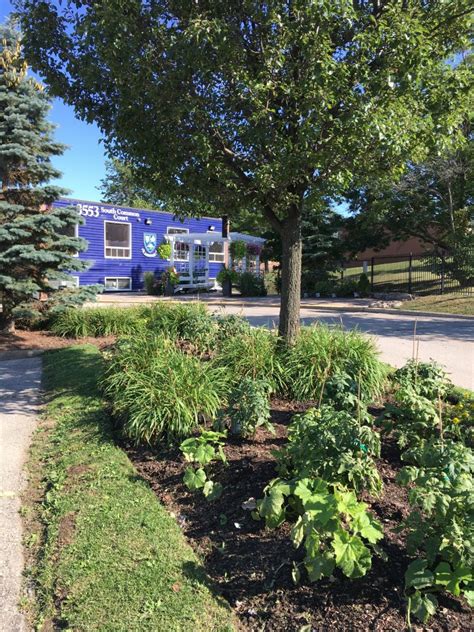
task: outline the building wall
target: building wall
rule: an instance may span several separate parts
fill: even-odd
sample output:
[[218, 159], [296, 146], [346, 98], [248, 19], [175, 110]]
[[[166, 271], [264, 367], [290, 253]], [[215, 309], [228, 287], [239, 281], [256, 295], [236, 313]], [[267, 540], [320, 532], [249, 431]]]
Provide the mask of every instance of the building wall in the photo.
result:
[[[169, 261], [160, 259], [159, 255], [150, 257], [144, 254], [143, 233], [156, 233], [158, 246], [162, 242], [168, 227], [185, 228], [192, 232], [206, 233], [213, 225], [216, 233], [221, 234], [222, 228], [222, 220], [218, 218], [187, 219], [182, 223], [170, 213], [125, 207], [95, 202], [73, 199], [61, 199], [53, 204], [58, 207], [75, 206], [82, 217], [83, 222], [78, 229], [79, 236], [87, 240], [89, 245], [87, 251], [80, 253], [78, 257], [91, 263], [89, 269], [77, 274], [80, 285], [103, 284], [105, 277], [130, 277], [132, 281], [132, 290], [139, 290], [143, 288], [143, 273], [148, 270], [159, 274], [169, 267]], [[110, 259], [105, 257], [104, 230], [105, 220], [131, 224], [132, 247], [131, 258]], [[209, 262], [209, 277], [214, 279], [223, 264]], [[145, 225], [145, 220], [152, 222]]]
[[409, 256], [410, 254], [414, 256], [421, 256], [432, 250], [432, 246], [429, 244], [415, 237], [411, 237], [403, 241], [391, 241], [386, 247], [379, 250], [371, 249], [367, 249], [357, 254], [357, 260], [360, 261], [369, 260], [373, 257], [378, 258], [388, 257], [392, 258], [399, 257], [403, 258]]

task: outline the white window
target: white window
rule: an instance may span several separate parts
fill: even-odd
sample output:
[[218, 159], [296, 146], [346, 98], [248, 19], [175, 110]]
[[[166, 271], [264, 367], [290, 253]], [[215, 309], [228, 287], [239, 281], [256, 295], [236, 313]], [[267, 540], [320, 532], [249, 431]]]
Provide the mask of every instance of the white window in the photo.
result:
[[[189, 244], [175, 241], [174, 244], [174, 261], [189, 261]], [[176, 227], [167, 227], [167, 234], [189, 234], [189, 229], [182, 228]]]
[[131, 258], [131, 224], [127, 223], [105, 221], [104, 226], [104, 252], [106, 258]]
[[131, 277], [105, 277], [104, 282], [105, 289], [108, 290], [118, 291], [125, 290], [131, 290]]
[[79, 287], [79, 276], [71, 275], [67, 280], [63, 279], [59, 280], [59, 279], [49, 281], [49, 285], [54, 289], [65, 288], [72, 288]]
[[[217, 262], [221, 263], [225, 262], [224, 242], [215, 242], [209, 246], [209, 262]], [[215, 231], [213, 231], [206, 231], [211, 233]]]

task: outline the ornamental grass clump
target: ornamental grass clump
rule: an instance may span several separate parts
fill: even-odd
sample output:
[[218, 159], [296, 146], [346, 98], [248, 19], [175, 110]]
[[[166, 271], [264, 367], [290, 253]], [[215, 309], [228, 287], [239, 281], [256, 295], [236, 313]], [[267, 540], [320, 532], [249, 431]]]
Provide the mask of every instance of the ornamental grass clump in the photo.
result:
[[74, 338], [87, 337], [98, 337], [114, 335], [127, 335], [132, 334], [144, 328], [146, 321], [146, 311], [142, 308], [122, 308], [100, 307], [90, 307], [92, 308], [71, 309], [58, 313], [53, 319], [50, 329], [54, 335]]
[[347, 374], [357, 385], [358, 398], [363, 402], [371, 402], [378, 398], [383, 392], [387, 371], [385, 366], [380, 362], [374, 342], [368, 337], [357, 331], [347, 331], [339, 327], [331, 327], [319, 324], [311, 327], [303, 327], [293, 346], [282, 351], [280, 361], [282, 368], [282, 387], [287, 397], [300, 401], [319, 401], [327, 383], [336, 375]]
[[109, 359], [103, 384], [105, 394], [111, 402], [113, 413], [120, 424], [123, 435], [136, 443], [155, 445], [161, 442], [173, 443], [189, 436], [198, 426], [200, 422], [215, 419], [226, 389], [227, 381], [224, 369], [202, 362], [197, 358], [182, 352], [177, 348], [175, 342], [164, 336], [147, 334], [142, 336], [126, 338], [120, 341]]
[[252, 328], [245, 332], [237, 334], [222, 341], [219, 351], [213, 360], [213, 366], [225, 368], [233, 384], [237, 383], [245, 377], [266, 381], [271, 391], [277, 390], [281, 371], [277, 350], [278, 337], [272, 332], [263, 328]]
[[147, 327], [155, 333], [166, 335], [171, 338], [188, 341], [196, 345], [198, 351], [202, 352], [210, 350], [215, 342], [217, 331], [217, 325], [204, 304], [196, 302], [187, 304], [179, 303], [167, 303], [163, 302], [154, 305], [148, 309], [147, 320]]

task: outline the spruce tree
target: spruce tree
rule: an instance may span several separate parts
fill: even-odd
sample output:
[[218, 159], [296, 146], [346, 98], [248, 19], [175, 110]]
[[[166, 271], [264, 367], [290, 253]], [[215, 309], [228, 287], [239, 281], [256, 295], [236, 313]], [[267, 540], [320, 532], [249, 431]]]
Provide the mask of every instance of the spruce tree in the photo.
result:
[[50, 102], [41, 85], [27, 74], [27, 66], [22, 57], [21, 36], [10, 24], [0, 26], [0, 298], [2, 309], [0, 313], [0, 329], [14, 330], [17, 317], [33, 317], [50, 305], [66, 302], [84, 298], [84, 292], [57, 291], [59, 280], [68, 278], [67, 271], [79, 271], [88, 266], [74, 254], [86, 248], [86, 241], [74, 237], [74, 225], [78, 223], [78, 215], [74, 208], [60, 209], [52, 207], [52, 202], [67, 192], [63, 189], [47, 183], [61, 174], [51, 164], [51, 157], [62, 154], [65, 146], [52, 140], [54, 126], [47, 121]]

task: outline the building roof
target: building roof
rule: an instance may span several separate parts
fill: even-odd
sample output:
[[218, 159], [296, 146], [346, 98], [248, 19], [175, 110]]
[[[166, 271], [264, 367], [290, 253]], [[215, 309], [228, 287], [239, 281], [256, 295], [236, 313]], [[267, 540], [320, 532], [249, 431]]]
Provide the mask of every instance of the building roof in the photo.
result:
[[[107, 207], [114, 207], [126, 210], [135, 211], [139, 211], [145, 213], [158, 213], [162, 214], [173, 215], [173, 213], [169, 211], [159, 209], [155, 209], [132, 207], [125, 205], [116, 204], [94, 200], [86, 200], [78, 198], [61, 198], [55, 203], [76, 204], [82, 204], [99, 205]], [[194, 217], [191, 219], [207, 219], [216, 221], [220, 221], [223, 219], [219, 217], [202, 216]]]

